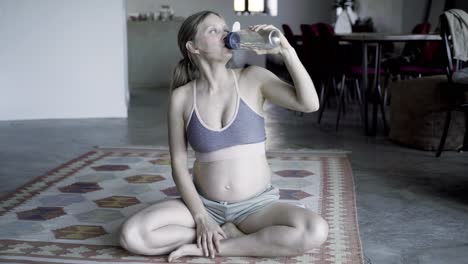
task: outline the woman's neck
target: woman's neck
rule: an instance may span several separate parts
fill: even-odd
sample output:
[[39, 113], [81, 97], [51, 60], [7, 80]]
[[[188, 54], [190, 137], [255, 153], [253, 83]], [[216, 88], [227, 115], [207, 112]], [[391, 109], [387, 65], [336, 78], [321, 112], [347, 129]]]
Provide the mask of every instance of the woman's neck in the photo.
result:
[[210, 64], [201, 62], [199, 66], [200, 76], [199, 80], [199, 84], [203, 84], [208, 90], [208, 93], [211, 94], [219, 92], [222, 88], [226, 86], [225, 84], [229, 82], [231, 78], [230, 76], [229, 69], [227, 69], [225, 64]]

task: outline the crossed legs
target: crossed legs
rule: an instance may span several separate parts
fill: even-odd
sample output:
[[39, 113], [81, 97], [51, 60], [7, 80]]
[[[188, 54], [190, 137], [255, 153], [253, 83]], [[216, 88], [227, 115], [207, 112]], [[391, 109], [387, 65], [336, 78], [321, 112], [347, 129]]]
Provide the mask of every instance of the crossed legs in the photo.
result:
[[123, 248], [133, 253], [143, 255], [160, 255], [167, 254], [184, 244], [193, 243], [196, 235], [195, 228], [195, 223], [190, 212], [182, 201], [178, 199], [166, 200], [152, 205], [138, 212], [132, 216], [123, 224], [120, 237], [120, 243]]
[[[276, 202], [270, 206], [264, 208], [250, 215], [237, 226], [238, 230], [232, 225], [223, 226], [230, 237], [220, 242], [220, 256], [294, 256], [303, 254], [313, 248], [319, 247], [326, 239], [328, 234], [328, 225], [325, 220], [316, 214], [306, 209], [280, 202]], [[122, 227], [121, 240], [121, 246], [133, 253], [147, 255], [155, 255], [170, 254], [169, 262], [183, 256], [202, 256], [204, 251], [195, 244], [195, 224], [189, 211], [181, 200], [170, 200], [158, 203], [140, 211], [129, 219]]]

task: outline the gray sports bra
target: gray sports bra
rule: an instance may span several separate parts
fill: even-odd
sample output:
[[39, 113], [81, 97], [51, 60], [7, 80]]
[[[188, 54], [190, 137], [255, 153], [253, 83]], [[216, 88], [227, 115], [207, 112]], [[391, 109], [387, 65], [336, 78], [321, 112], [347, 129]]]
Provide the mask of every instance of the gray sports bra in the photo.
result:
[[194, 81], [193, 92], [193, 106], [186, 130], [188, 140], [193, 149], [197, 152], [209, 152], [236, 145], [249, 144], [261, 142], [266, 140], [265, 125], [264, 118], [255, 112], [240, 96], [237, 80], [235, 73], [232, 71], [234, 78], [237, 97], [236, 110], [232, 119], [226, 126], [220, 129], [213, 129], [208, 127], [201, 118], [196, 105], [196, 81]]

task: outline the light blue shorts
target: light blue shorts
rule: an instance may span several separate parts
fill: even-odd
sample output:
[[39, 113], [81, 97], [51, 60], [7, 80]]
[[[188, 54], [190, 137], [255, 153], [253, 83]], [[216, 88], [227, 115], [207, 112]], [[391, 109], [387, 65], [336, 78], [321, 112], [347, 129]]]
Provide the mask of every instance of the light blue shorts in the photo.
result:
[[237, 225], [241, 222], [251, 214], [279, 200], [280, 197], [278, 188], [272, 185], [263, 192], [247, 200], [233, 203], [220, 201], [214, 201], [206, 198], [200, 195], [200, 197], [209, 215], [219, 224], [223, 224], [227, 222], [231, 222]]

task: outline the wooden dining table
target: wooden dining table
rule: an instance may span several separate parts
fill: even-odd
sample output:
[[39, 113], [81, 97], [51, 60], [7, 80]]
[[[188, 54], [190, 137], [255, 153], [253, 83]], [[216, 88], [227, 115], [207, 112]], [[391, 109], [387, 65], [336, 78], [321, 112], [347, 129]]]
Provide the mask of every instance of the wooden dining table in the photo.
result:
[[[374, 84], [369, 91], [368, 76], [368, 49], [370, 45], [375, 45], [376, 47], [375, 61], [374, 66], [375, 73], [380, 73], [381, 69], [382, 44], [390, 42], [426, 41], [441, 41], [442, 39], [439, 34], [403, 34], [381, 33], [348, 33], [346, 34], [337, 34], [336, 36], [340, 42], [347, 42], [360, 43], [362, 46], [362, 92], [364, 108], [364, 129], [366, 135], [377, 135], [377, 119], [378, 107], [380, 107], [385, 134], [388, 134], [388, 125], [386, 119], [385, 108], [381, 92], [379, 88], [380, 78], [380, 74], [375, 74]], [[372, 129], [369, 129], [368, 114], [368, 92], [372, 102], [373, 102]]]

